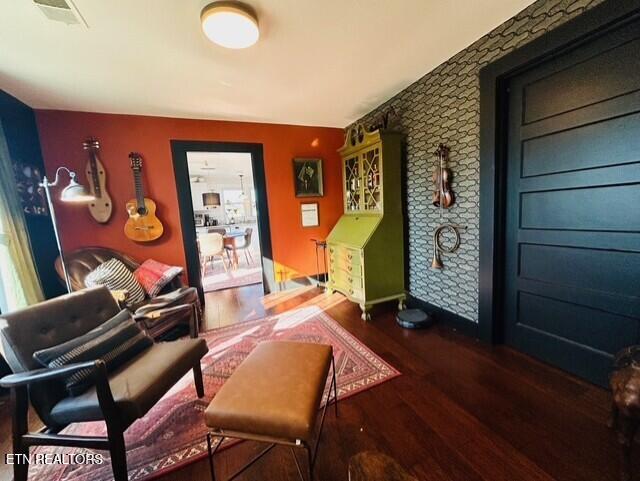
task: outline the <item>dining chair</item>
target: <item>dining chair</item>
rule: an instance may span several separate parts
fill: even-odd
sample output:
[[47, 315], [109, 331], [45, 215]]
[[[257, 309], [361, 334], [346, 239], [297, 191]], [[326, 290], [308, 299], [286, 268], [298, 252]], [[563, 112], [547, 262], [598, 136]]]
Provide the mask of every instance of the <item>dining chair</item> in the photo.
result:
[[239, 246], [236, 246], [236, 249], [244, 251], [245, 258], [248, 266], [253, 264], [253, 258], [250, 251], [251, 244], [252, 240], [252, 236], [253, 228], [245, 228], [245, 233], [243, 238], [244, 240], [243, 244]]
[[212, 261], [212, 268], [216, 257], [220, 257], [225, 271], [227, 272], [228, 268], [224, 258], [225, 252], [230, 261], [229, 255], [224, 246], [224, 239], [222, 233], [211, 232], [198, 235], [199, 240], [202, 274], [204, 275], [205, 273], [207, 262]]

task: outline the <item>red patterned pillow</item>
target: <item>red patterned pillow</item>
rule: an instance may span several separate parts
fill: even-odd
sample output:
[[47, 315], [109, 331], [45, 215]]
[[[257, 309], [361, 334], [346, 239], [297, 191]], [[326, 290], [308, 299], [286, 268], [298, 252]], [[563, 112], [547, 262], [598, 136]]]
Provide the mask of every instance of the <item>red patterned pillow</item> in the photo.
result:
[[170, 266], [151, 259], [147, 259], [140, 267], [134, 271], [134, 275], [150, 297], [154, 297], [170, 282], [178, 275], [182, 273], [183, 268], [178, 266]]

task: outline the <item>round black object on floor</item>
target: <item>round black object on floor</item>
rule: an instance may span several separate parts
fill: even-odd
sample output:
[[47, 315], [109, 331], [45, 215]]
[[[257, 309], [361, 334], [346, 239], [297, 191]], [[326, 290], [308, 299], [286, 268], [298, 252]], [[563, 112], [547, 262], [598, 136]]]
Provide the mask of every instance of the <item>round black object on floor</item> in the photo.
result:
[[401, 327], [408, 329], [419, 329], [431, 326], [435, 321], [432, 316], [418, 309], [408, 309], [397, 312], [396, 320]]

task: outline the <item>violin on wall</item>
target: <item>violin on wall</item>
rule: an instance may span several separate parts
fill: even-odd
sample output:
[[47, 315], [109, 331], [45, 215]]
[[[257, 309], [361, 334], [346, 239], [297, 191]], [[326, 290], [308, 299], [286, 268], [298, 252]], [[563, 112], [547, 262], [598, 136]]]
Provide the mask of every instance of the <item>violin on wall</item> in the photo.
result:
[[436, 167], [433, 174], [433, 180], [435, 187], [432, 202], [434, 206], [446, 209], [450, 208], [455, 202], [455, 196], [451, 188], [452, 173], [450, 169], [446, 168], [449, 154], [449, 148], [443, 144], [439, 144], [438, 148], [434, 154], [438, 160]]

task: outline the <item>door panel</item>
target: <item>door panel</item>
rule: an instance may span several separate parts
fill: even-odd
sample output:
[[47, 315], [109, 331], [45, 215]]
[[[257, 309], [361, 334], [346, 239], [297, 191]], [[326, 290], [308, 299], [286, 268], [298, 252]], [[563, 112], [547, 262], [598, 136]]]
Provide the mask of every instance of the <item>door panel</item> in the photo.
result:
[[[583, 306], [540, 296], [525, 292], [521, 292], [519, 302], [519, 314], [521, 325], [582, 345], [590, 345], [596, 350], [608, 353], [627, 342], [629, 338], [635, 338], [638, 334], [638, 324], [636, 320], [625, 316], [621, 316]], [[555, 321], [555, 319], [564, 319], [561, 323]]]
[[505, 222], [505, 341], [517, 348], [597, 384], [606, 385], [613, 355], [621, 348], [638, 342], [640, 334], [640, 74], [640, 22], [635, 22], [511, 79], [509, 86], [509, 129], [507, 175], [507, 204]]
[[640, 137], [636, 134], [640, 128], [640, 112], [631, 115], [610, 119], [593, 124], [586, 125], [543, 136], [525, 140], [523, 144], [522, 165], [523, 177], [526, 177], [602, 167], [637, 162], [640, 149]]
[[520, 201], [522, 209], [520, 227], [524, 229], [551, 229], [625, 232], [633, 229], [633, 225], [640, 225], [640, 209], [624, 208], [623, 206], [640, 206], [640, 185], [636, 184], [599, 186], [579, 188], [561, 189], [539, 192], [522, 192]]
[[[594, 54], [585, 60], [568, 63], [559, 60], [552, 74], [531, 81], [524, 88], [524, 101], [527, 105], [522, 118], [528, 123], [592, 104], [637, 90], [635, 77], [640, 70], [640, 58], [637, 53], [640, 49], [640, 39], [632, 39], [610, 49], [588, 52], [588, 47], [584, 51], [587, 55]], [[619, 59], [626, 59], [623, 63]]]
[[[528, 244], [522, 244], [520, 249], [519, 270], [519, 277], [524, 279], [571, 287], [591, 291], [623, 296], [634, 297], [638, 295], [638, 281], [637, 277], [640, 270], [640, 252], [618, 252], [609, 250]], [[593, 259], [599, 260], [596, 264]]]

